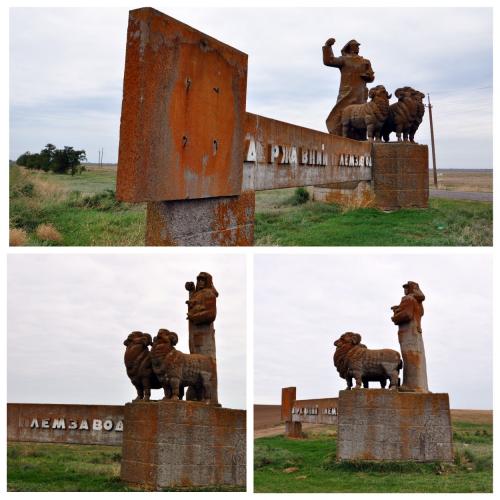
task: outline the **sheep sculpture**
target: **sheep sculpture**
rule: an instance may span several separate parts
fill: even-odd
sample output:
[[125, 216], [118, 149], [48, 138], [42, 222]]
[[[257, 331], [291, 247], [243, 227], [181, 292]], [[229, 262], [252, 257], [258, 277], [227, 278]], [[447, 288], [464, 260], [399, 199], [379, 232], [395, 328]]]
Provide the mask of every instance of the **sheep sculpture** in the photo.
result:
[[351, 332], [347, 332], [334, 342], [336, 348], [333, 359], [335, 366], [341, 377], [347, 381], [347, 389], [352, 389], [352, 380], [354, 377], [356, 384], [355, 389], [359, 389], [364, 385], [368, 386], [368, 381], [380, 381], [382, 387], [385, 387], [385, 382], [388, 378], [390, 381], [389, 389], [397, 390], [399, 379], [399, 372], [402, 367], [402, 362], [400, 354], [396, 351], [391, 349], [387, 349], [371, 350], [361, 343], [361, 335]]
[[388, 93], [383, 85], [379, 85], [370, 89], [368, 96], [372, 101], [362, 104], [353, 104], [346, 107], [342, 112], [341, 120], [343, 137], [360, 140], [366, 140], [367, 136], [370, 142], [375, 141], [380, 141], [382, 128], [389, 114], [389, 99], [393, 96]]
[[137, 397], [134, 401], [144, 400], [149, 402], [151, 394], [151, 389], [159, 389], [163, 387], [153, 371], [150, 353], [148, 346], [152, 345], [152, 339], [150, 334], [137, 331], [130, 333], [124, 343], [126, 349], [124, 359], [127, 374], [137, 391]]
[[425, 110], [425, 106], [423, 102], [424, 94], [408, 86], [399, 88], [393, 93], [399, 100], [389, 106], [389, 113], [382, 128], [382, 136], [385, 142], [389, 141], [391, 132], [396, 132], [397, 141], [414, 142], [414, 136], [422, 121]]
[[182, 399], [185, 387], [192, 387], [196, 396], [196, 400], [212, 403], [212, 384], [216, 379], [216, 362], [212, 357], [199, 354], [186, 354], [179, 351], [174, 347], [178, 341], [177, 334], [161, 328], [153, 341], [153, 346], [151, 350], [152, 367], [164, 390], [165, 394], [164, 399]]

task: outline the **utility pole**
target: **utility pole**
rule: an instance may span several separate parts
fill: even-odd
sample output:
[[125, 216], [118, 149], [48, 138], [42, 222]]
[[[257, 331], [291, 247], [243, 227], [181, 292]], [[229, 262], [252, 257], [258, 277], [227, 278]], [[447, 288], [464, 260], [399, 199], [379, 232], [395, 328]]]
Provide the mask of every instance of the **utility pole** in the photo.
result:
[[435, 149], [434, 134], [432, 114], [432, 106], [430, 100], [430, 96], [428, 93], [428, 100], [429, 118], [430, 122], [431, 142], [432, 155], [433, 165], [433, 169], [434, 185], [437, 190], [438, 187], [437, 175], [436, 162]]

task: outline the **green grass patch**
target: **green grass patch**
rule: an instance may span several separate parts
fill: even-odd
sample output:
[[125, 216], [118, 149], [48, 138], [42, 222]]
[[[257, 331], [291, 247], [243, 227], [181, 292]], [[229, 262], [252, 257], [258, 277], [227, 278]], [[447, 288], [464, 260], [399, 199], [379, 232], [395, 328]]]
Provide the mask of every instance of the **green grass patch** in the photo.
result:
[[[38, 492], [42, 491], [67, 492], [109, 492], [142, 491], [138, 489], [126, 486], [120, 479], [121, 447], [89, 445], [77, 445], [30, 443], [9, 443], [7, 449], [7, 491], [21, 491]], [[211, 486], [199, 488], [167, 488], [162, 491], [198, 491], [202, 492], [233, 491], [245, 491], [244, 487]]]
[[[358, 493], [471, 492], [492, 492], [493, 483], [492, 450], [492, 425], [467, 424], [457, 423], [454, 427], [454, 433], [459, 436], [454, 442], [455, 458], [453, 463], [381, 462], [362, 461], [336, 462], [336, 436], [332, 433], [328, 432], [323, 435], [317, 432], [304, 440], [288, 439], [282, 436], [256, 439], [254, 445], [254, 487], [256, 492], [279, 493], [353, 492]], [[464, 442], [470, 432], [480, 432], [485, 442]]]
[[77, 191], [88, 194], [92, 194], [102, 192], [110, 189], [114, 190], [116, 183], [116, 167], [105, 167], [101, 168], [97, 167], [91, 167], [78, 175], [73, 176], [69, 175], [57, 175], [49, 174], [52, 181], [62, 188], [68, 191]]
[[[27, 235], [26, 245], [65, 246], [143, 246], [146, 227], [146, 213], [144, 204], [126, 204], [116, 200], [114, 189], [115, 172], [101, 171], [85, 171], [81, 175], [75, 176], [26, 171], [17, 167], [10, 167], [10, 227], [24, 230]], [[42, 224], [50, 224], [63, 236], [60, 241], [39, 239], [35, 230]]]
[[87, 491], [134, 491], [122, 483], [119, 478], [121, 454], [121, 447], [48, 444], [36, 443], [13, 443], [8, 445], [7, 452], [7, 491]]
[[[260, 192], [256, 193], [255, 245], [306, 246], [490, 246], [492, 242], [492, 204], [483, 202], [431, 199], [429, 209], [405, 209], [388, 213], [372, 208], [344, 209], [337, 205], [307, 201], [307, 190], [300, 188]], [[10, 168], [10, 228], [26, 231], [26, 245], [101, 246], [144, 246], [146, 223], [145, 204], [130, 204], [118, 202], [115, 197], [116, 168], [91, 168], [80, 175], [56, 175], [51, 173], [33, 172], [14, 166]], [[42, 240], [36, 236], [36, 229], [41, 223], [53, 226], [62, 236], [61, 241]]]
[[256, 193], [255, 245], [304, 246], [492, 246], [492, 222], [493, 214], [492, 203], [437, 199], [431, 199], [429, 209], [404, 209], [392, 212], [385, 212], [372, 208], [363, 208], [344, 210], [339, 205], [316, 202], [308, 202], [298, 206], [293, 206], [291, 190]]

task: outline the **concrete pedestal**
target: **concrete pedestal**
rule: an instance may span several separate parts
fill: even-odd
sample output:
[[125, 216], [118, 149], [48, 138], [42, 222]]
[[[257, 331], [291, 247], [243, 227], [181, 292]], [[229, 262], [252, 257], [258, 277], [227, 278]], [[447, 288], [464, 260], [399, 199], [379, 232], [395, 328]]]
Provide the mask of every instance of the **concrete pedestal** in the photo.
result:
[[428, 207], [429, 190], [428, 149], [426, 145], [392, 142], [394, 143], [372, 143], [372, 155], [373, 161], [371, 181], [342, 182], [320, 186], [313, 186], [313, 200], [357, 207], [375, 206], [385, 210], [393, 210], [412, 207], [423, 208]]
[[302, 438], [304, 437], [302, 431], [302, 423], [300, 422], [292, 421], [289, 421], [285, 422], [285, 436], [289, 438]]
[[337, 459], [342, 460], [437, 461], [453, 461], [452, 433], [448, 394], [416, 393], [401, 393], [396, 391], [380, 389], [360, 389], [339, 391]]
[[370, 181], [360, 180], [362, 181], [341, 182], [334, 184], [330, 184], [323, 186], [314, 186], [310, 192], [313, 200], [328, 203], [334, 203], [345, 206], [361, 208], [373, 206], [375, 198]]
[[244, 191], [240, 195], [222, 197], [173, 201], [151, 202], [147, 204], [146, 246], [253, 246], [254, 233], [255, 191]]
[[160, 490], [167, 487], [196, 487], [213, 485], [244, 486], [246, 479], [246, 411], [222, 408], [197, 402], [176, 401], [130, 402], [125, 405], [121, 474], [121, 479], [128, 484], [152, 490]]
[[428, 208], [429, 189], [428, 146], [401, 142], [388, 143], [374, 143], [372, 151], [373, 158], [372, 177], [372, 186], [375, 197], [375, 206], [383, 209], [392, 210], [409, 207]]

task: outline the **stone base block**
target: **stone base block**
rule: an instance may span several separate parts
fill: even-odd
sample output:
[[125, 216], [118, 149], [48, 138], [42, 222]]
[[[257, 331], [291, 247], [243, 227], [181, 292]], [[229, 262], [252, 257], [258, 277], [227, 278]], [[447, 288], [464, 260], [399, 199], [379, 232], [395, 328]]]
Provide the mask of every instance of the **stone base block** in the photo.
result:
[[223, 486], [244, 486], [246, 479], [246, 411], [227, 409], [196, 402], [176, 401], [131, 402], [125, 405], [121, 473], [121, 479], [128, 484], [152, 490], [158, 490], [169, 487], [197, 487], [214, 485]]
[[302, 423], [300, 422], [289, 421], [285, 422], [285, 436], [291, 438], [303, 438], [302, 427]]
[[390, 210], [411, 207], [428, 208], [429, 189], [428, 146], [399, 142], [394, 143], [373, 143], [373, 150], [372, 184], [375, 197], [375, 205], [380, 208]]
[[241, 195], [235, 196], [173, 201], [151, 202], [147, 204], [147, 214], [146, 245], [152, 246], [253, 246], [254, 233], [255, 191], [244, 191]]
[[334, 184], [330, 184], [323, 186], [314, 186], [312, 190], [312, 200], [319, 201], [327, 203], [335, 203], [346, 206], [355, 207], [368, 207], [374, 204], [374, 196], [370, 181], [353, 181], [349, 182], [341, 182]]
[[341, 460], [436, 461], [453, 461], [453, 454], [451, 420], [448, 394], [418, 393], [406, 393], [381, 389], [340, 390], [338, 408], [338, 431], [337, 458]]

